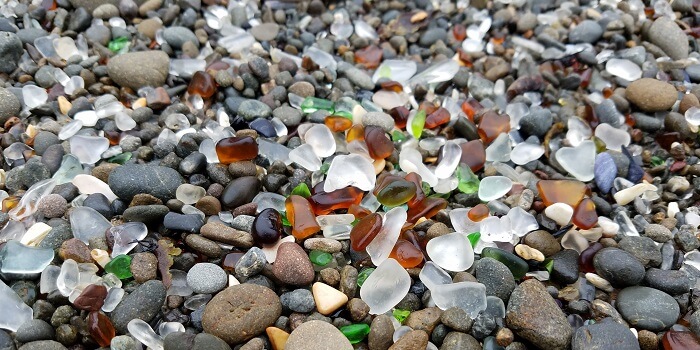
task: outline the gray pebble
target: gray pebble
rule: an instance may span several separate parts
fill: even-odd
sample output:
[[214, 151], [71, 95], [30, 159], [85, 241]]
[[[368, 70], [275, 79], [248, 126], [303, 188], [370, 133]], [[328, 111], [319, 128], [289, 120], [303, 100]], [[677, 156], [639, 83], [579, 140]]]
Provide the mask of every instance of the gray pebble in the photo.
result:
[[217, 265], [209, 263], [197, 263], [187, 272], [187, 284], [192, 288], [195, 293], [204, 294], [212, 294], [224, 289], [228, 283], [228, 277], [226, 272], [222, 268]]

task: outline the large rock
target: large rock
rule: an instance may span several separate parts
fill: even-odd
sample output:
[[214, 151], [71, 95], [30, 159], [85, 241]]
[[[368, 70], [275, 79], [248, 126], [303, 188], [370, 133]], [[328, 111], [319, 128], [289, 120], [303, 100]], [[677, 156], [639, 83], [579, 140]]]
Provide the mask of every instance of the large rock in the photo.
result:
[[519, 336], [529, 341], [540, 349], [552, 350], [559, 349], [568, 349], [572, 334], [572, 329], [565, 316], [554, 300], [539, 281], [532, 279], [524, 282], [517, 286], [511, 295], [507, 307], [505, 320], [506, 326], [512, 330]]
[[167, 167], [148, 165], [139, 165], [133, 164], [118, 167], [112, 171], [108, 179], [108, 183], [112, 191], [124, 201], [129, 202], [135, 195], [145, 193], [150, 194], [164, 201], [174, 198], [178, 186], [184, 183], [184, 179], [176, 170]]
[[316, 320], [303, 323], [295, 329], [290, 335], [285, 346], [284, 350], [352, 350], [353, 347], [347, 338], [334, 326], [329, 323]]
[[594, 257], [593, 262], [597, 274], [604, 278], [616, 287], [625, 287], [635, 285], [643, 280], [645, 272], [644, 266], [631, 254], [623, 250], [616, 248], [609, 247], [601, 249]]
[[142, 87], [147, 86], [158, 87], [164, 85], [169, 72], [169, 66], [170, 60], [167, 54], [162, 51], [144, 51], [142, 52], [131, 52], [116, 56], [110, 59], [107, 66], [109, 77], [118, 85], [136, 90]]
[[678, 60], [688, 58], [689, 44], [687, 36], [674, 21], [665, 16], [661, 16], [651, 25], [648, 31], [649, 40], [660, 48], [674, 60]]
[[8, 90], [0, 87], [0, 124], [4, 124], [8, 119], [19, 114], [21, 108], [21, 104], [17, 96]]
[[656, 332], [658, 332], [668, 328], [676, 322], [680, 313], [679, 305], [673, 297], [659, 290], [647, 287], [639, 286], [635, 286], [626, 288], [619, 292], [616, 303], [616, 307], [622, 316], [631, 326]]
[[111, 319], [116, 330], [125, 334], [127, 331], [127, 325], [129, 321], [137, 318], [149, 322], [159, 313], [166, 297], [166, 289], [162, 282], [158, 280], [150, 280], [141, 285], [130, 294], [124, 297], [111, 314]]
[[648, 112], [653, 112], [666, 111], [670, 109], [678, 98], [678, 94], [676, 90], [671, 84], [651, 78], [642, 78], [630, 83], [625, 92], [625, 97], [631, 102], [642, 110]]
[[202, 325], [205, 332], [215, 335], [230, 344], [240, 344], [263, 333], [267, 327], [272, 326], [281, 314], [282, 306], [276, 293], [267, 287], [253, 284], [242, 284], [230, 287], [216, 295], [206, 306], [202, 319]]
[[486, 286], [486, 294], [489, 296], [495, 296], [507, 303], [509, 297], [516, 286], [515, 280], [512, 274], [506, 265], [492, 258], [487, 257], [481, 259], [476, 262], [475, 275], [478, 281]]
[[613, 321], [609, 318], [599, 323], [584, 326], [577, 329], [572, 339], [572, 350], [603, 350], [607, 349], [626, 350], [639, 350], [639, 344], [636, 338], [629, 328]]
[[9, 73], [13, 72], [17, 68], [19, 60], [24, 50], [23, 49], [21, 39], [16, 34], [8, 32], [0, 32], [0, 72]]

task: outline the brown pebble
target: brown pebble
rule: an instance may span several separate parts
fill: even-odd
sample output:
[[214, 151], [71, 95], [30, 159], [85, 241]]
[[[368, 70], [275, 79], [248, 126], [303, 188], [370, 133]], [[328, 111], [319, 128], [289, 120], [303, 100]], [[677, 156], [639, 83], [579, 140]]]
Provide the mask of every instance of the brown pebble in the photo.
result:
[[655, 333], [647, 330], [640, 330], [638, 333], [638, 340], [641, 350], [657, 350], [659, 345], [658, 343], [658, 339]]
[[143, 283], [149, 280], [157, 279], [157, 267], [158, 261], [155, 255], [151, 253], [147, 252], [137, 253], [133, 255], [131, 263], [131, 271], [134, 277], [135, 281], [139, 283]]
[[359, 322], [363, 320], [369, 313], [370, 308], [362, 299], [356, 298], [352, 298], [347, 304], [347, 308], [350, 313], [351, 319], [355, 322]]
[[199, 235], [195, 234], [189, 234], [185, 239], [185, 243], [191, 248], [199, 253], [212, 258], [217, 258], [221, 256], [223, 252], [219, 245], [213, 241]]
[[322, 282], [329, 285], [333, 287], [338, 287], [338, 285], [340, 281], [340, 274], [336, 269], [332, 268], [325, 268], [319, 272], [320, 278]]
[[464, 271], [465, 272], [460, 272], [456, 273], [453, 279], [454, 284], [455, 283], [462, 282], [477, 282], [477, 279], [471, 273]]
[[693, 94], [685, 94], [681, 100], [681, 101], [679, 105], [679, 113], [684, 114], [689, 108], [694, 107], [699, 107], [700, 105], [700, 100]]
[[388, 350], [422, 350], [426, 348], [428, 344], [428, 333], [422, 330], [413, 330], [405, 334], [395, 343]]
[[152, 195], [143, 193], [141, 194], [136, 194], [131, 201], [129, 205], [129, 207], [139, 206], [144, 205], [161, 205], [164, 203], [160, 199]]
[[234, 229], [218, 222], [209, 222], [201, 227], [200, 232], [203, 237], [219, 242], [230, 244], [236, 247], [246, 249], [252, 247], [254, 243], [252, 235], [250, 233]]
[[506, 347], [512, 343], [514, 339], [514, 335], [512, 331], [510, 329], [506, 328], [502, 328], [497, 332], [496, 337], [496, 342], [501, 346]]
[[206, 216], [217, 215], [221, 210], [221, 204], [218, 199], [212, 196], [203, 196], [195, 205], [195, 207], [203, 212]]
[[405, 324], [415, 330], [422, 330], [432, 334], [433, 329], [440, 323], [440, 317], [443, 311], [436, 307], [430, 307], [422, 310], [416, 311], [411, 313], [405, 321]]
[[303, 286], [312, 283], [315, 275], [312, 263], [304, 250], [297, 244], [293, 242], [285, 242], [280, 245], [277, 252], [277, 258], [273, 266], [273, 274], [283, 283], [296, 286]]
[[240, 161], [229, 164], [228, 169], [229, 172], [233, 177], [254, 176], [257, 174], [257, 169], [255, 165], [252, 161]]
[[71, 238], [71, 239], [64, 241], [59, 249], [59, 256], [64, 260], [71, 259], [79, 263], [89, 263], [94, 262], [90, 253], [90, 248], [83, 242], [76, 238]]
[[103, 162], [103, 163], [96, 167], [92, 169], [91, 174], [95, 177], [106, 183], [108, 182], [109, 175], [110, 175], [113, 170], [119, 166], [119, 164], [115, 163], [109, 163]]
[[245, 215], [254, 216], [256, 215], [257, 207], [257, 203], [249, 203], [245, 204], [235, 208], [232, 212], [233, 216]]
[[448, 234], [449, 233], [453, 232], [453, 230], [443, 223], [439, 222], [432, 224], [428, 229], [426, 233], [426, 240], [429, 240], [433, 238]]
[[354, 298], [357, 290], [357, 286], [358, 270], [354, 267], [350, 265], [345, 265], [340, 272], [339, 290], [348, 296], [349, 299]]

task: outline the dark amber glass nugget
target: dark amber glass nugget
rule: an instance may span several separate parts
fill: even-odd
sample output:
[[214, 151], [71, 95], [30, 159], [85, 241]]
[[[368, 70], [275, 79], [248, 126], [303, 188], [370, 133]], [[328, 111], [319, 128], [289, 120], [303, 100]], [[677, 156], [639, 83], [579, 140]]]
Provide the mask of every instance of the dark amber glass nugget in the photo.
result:
[[586, 189], [586, 185], [582, 182], [574, 180], [540, 180], [537, 184], [539, 195], [546, 206], [556, 203], [564, 203], [574, 207], [583, 199]]
[[292, 233], [297, 239], [302, 240], [316, 233], [321, 229], [317, 222], [310, 203], [303, 197], [296, 195], [290, 195], [285, 202], [285, 207], [288, 221], [289, 221], [292, 227]]
[[574, 224], [580, 228], [585, 229], [589, 229], [593, 227], [597, 224], [598, 220], [598, 216], [596, 212], [595, 205], [592, 199], [588, 198], [584, 198], [576, 207], [572, 219]]
[[510, 118], [506, 115], [500, 115], [492, 111], [487, 111], [482, 117], [478, 127], [478, 132], [482, 140], [486, 144], [490, 144], [494, 140], [502, 133], [506, 133], [510, 131]]
[[447, 123], [450, 121], [450, 114], [448, 110], [442, 107], [440, 107], [434, 112], [430, 114], [426, 117], [425, 128], [431, 129]]
[[484, 204], [478, 204], [478, 205], [474, 207], [468, 211], [467, 215], [470, 220], [474, 222], [479, 222], [485, 218], [489, 216], [490, 212], [488, 207]]
[[259, 244], [271, 244], [276, 242], [280, 237], [283, 230], [283, 226], [280, 214], [275, 209], [267, 208], [260, 212], [253, 222], [252, 233], [254, 241]]
[[382, 128], [374, 126], [366, 126], [364, 132], [364, 136], [370, 156], [374, 159], [383, 159], [389, 157], [392, 153], [394, 149], [393, 143], [386, 135], [386, 134]]
[[115, 329], [111, 322], [109, 318], [103, 314], [97, 311], [92, 311], [88, 316], [87, 323], [88, 331], [91, 337], [102, 347], [109, 347], [112, 339], [115, 337]]
[[483, 144], [481, 140], [473, 140], [459, 145], [462, 150], [462, 155], [459, 163], [463, 163], [470, 167], [471, 171], [476, 173], [478, 171], [483, 168], [486, 160], [485, 149]]
[[258, 146], [255, 140], [252, 137], [246, 136], [244, 137], [230, 137], [222, 139], [216, 144], [216, 152], [220, 162], [223, 164], [229, 164], [237, 161], [250, 160], [254, 159], [258, 154]]
[[392, 251], [389, 256], [390, 258], [394, 258], [402, 267], [407, 268], [411, 268], [415, 267], [419, 265], [423, 262], [424, 257], [422, 252], [417, 248], [410, 241], [403, 239], [399, 239], [395, 245]]
[[199, 71], [195, 72], [188, 86], [187, 92], [191, 95], [198, 94], [204, 99], [208, 99], [216, 93], [217, 87], [216, 83], [214, 79], [211, 75], [203, 71]]
[[104, 285], [99, 285], [91, 284], [86, 287], [77, 298], [73, 301], [73, 305], [77, 308], [83, 310], [95, 311], [99, 311], [102, 306], [107, 295], [107, 289]]
[[447, 201], [442, 198], [433, 198], [429, 197], [412, 207], [409, 207], [408, 214], [407, 222], [414, 223], [423, 216], [428, 219], [434, 216], [441, 210], [447, 208]]
[[363, 191], [355, 187], [349, 186], [329, 193], [323, 192], [317, 193], [308, 198], [316, 215], [325, 215], [330, 213], [335, 210], [342, 209], [348, 209], [351, 205], [360, 203], [363, 197]]
[[350, 235], [351, 246], [354, 251], [363, 251], [380, 231], [382, 226], [382, 219], [380, 215], [376, 213], [371, 213], [359, 221], [352, 229]]
[[338, 132], [345, 131], [351, 128], [353, 124], [351, 120], [347, 118], [340, 116], [329, 116], [324, 119], [324, 123], [330, 130], [334, 132]]
[[384, 205], [392, 207], [401, 205], [407, 202], [416, 195], [416, 185], [412, 182], [403, 179], [401, 180], [391, 182], [380, 191], [377, 196], [377, 200]]

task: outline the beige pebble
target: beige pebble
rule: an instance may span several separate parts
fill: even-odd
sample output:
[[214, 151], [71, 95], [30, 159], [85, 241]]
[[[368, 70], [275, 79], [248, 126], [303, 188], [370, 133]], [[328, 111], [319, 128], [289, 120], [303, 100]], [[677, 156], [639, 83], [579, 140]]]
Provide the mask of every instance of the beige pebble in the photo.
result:
[[347, 303], [349, 299], [345, 294], [334, 288], [326, 284], [319, 282], [313, 283], [312, 290], [313, 295], [317, 308], [318, 312], [324, 315], [329, 315]]
[[540, 262], [544, 261], [545, 258], [543, 253], [536, 249], [522, 244], [518, 244], [515, 248], [516, 254], [524, 259], [529, 260], [534, 260]]
[[272, 345], [273, 350], [283, 350], [288, 339], [290, 334], [279, 328], [275, 327], [266, 327], [266, 333]]

